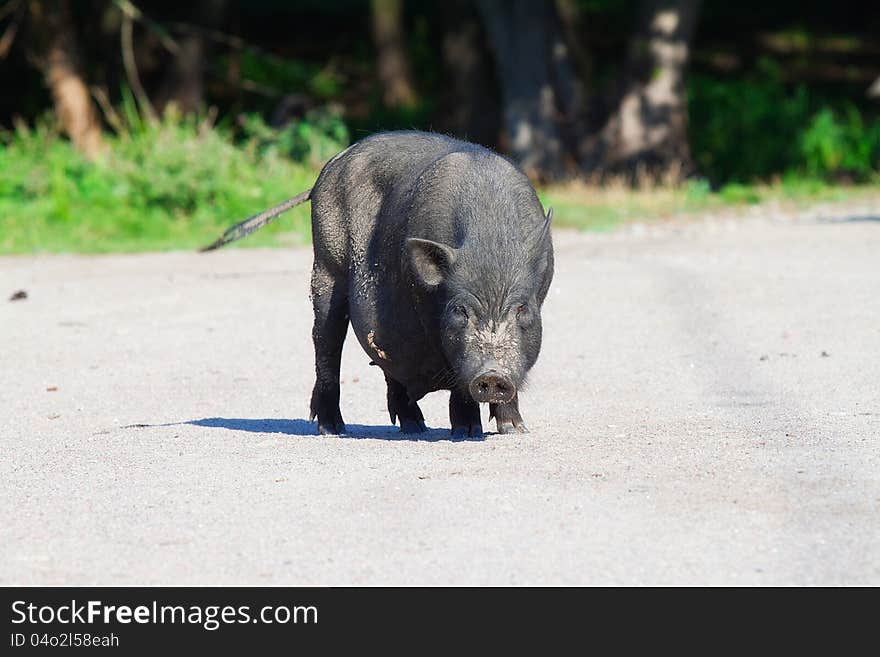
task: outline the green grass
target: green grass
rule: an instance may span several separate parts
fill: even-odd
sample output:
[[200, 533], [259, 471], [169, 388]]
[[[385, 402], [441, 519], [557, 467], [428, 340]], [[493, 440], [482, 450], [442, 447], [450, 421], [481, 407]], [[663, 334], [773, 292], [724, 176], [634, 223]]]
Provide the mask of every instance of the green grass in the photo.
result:
[[[317, 173], [313, 166], [296, 163], [277, 150], [255, 140], [236, 143], [224, 130], [200, 128], [196, 122], [167, 120], [156, 126], [145, 126], [109, 138], [109, 150], [97, 162], [87, 162], [69, 144], [44, 125], [34, 129], [21, 128], [6, 136], [0, 151], [0, 253], [79, 252], [89, 253], [181, 249], [192, 249], [214, 240], [225, 228], [243, 218], [275, 204], [311, 186]], [[286, 242], [307, 243], [311, 237], [308, 205], [296, 208], [247, 241], [248, 246], [277, 244], [282, 233]]]
[[[257, 120], [244, 121], [235, 134], [228, 128], [209, 127], [197, 121], [168, 117], [157, 125], [146, 125], [132, 107], [121, 108], [126, 127], [107, 137], [109, 149], [97, 162], [87, 162], [45, 122], [0, 135], [0, 253], [91, 253], [194, 249], [209, 243], [232, 224], [312, 186], [323, 161], [347, 144], [347, 133], [333, 117], [316, 116], [285, 131], [273, 131]], [[880, 194], [880, 187], [867, 185], [834, 186], [817, 178], [789, 175], [770, 185], [730, 183], [713, 192], [706, 181], [696, 181], [677, 188], [661, 187], [639, 190], [613, 184], [601, 188], [577, 183], [541, 189], [542, 202], [555, 208], [555, 225], [595, 231], [609, 230], [625, 222], [661, 220], [679, 215], [714, 212], [772, 201], [793, 205], [848, 199], [867, 194]], [[234, 245], [244, 247], [307, 244], [310, 239], [309, 206], [305, 204], [289, 212], [267, 228]]]
[[542, 189], [539, 194], [543, 204], [554, 208], [554, 225], [590, 231], [608, 231], [630, 221], [664, 221], [675, 217], [723, 212], [736, 212], [755, 205], [773, 203], [793, 208], [803, 207], [812, 203], [846, 201], [869, 196], [880, 197], [880, 186], [869, 184], [841, 186], [829, 184], [821, 180], [796, 176], [789, 176], [773, 184], [750, 184], [730, 183], [713, 192], [705, 181], [694, 181], [679, 187], [655, 187], [635, 190], [621, 184], [598, 187], [576, 183]]

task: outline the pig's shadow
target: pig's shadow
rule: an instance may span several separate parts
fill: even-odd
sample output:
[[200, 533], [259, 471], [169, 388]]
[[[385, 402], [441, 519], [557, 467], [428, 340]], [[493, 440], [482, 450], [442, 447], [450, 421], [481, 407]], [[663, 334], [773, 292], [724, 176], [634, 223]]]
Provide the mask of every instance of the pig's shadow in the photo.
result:
[[[203, 427], [216, 428], [257, 433], [272, 433], [296, 436], [318, 436], [317, 423], [300, 418], [296, 419], [253, 419], [213, 417], [179, 423]], [[444, 440], [452, 440], [449, 429], [429, 428], [426, 432], [415, 434], [402, 434], [398, 427], [392, 425], [378, 426], [346, 423], [346, 434], [338, 436], [342, 439], [373, 439], [395, 441], [417, 441], [434, 442]], [[481, 438], [464, 438], [454, 440], [481, 440]]]

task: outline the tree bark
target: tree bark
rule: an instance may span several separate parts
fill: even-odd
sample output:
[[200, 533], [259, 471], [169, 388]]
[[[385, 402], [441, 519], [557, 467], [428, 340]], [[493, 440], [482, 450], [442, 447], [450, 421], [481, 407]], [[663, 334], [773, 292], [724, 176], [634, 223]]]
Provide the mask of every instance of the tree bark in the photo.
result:
[[100, 122], [83, 75], [77, 37], [67, 0], [47, 0], [40, 2], [35, 0], [30, 3], [32, 22], [40, 48], [38, 62], [53, 99], [55, 113], [62, 128], [77, 149], [90, 159], [97, 157], [105, 148]]
[[503, 122], [509, 151], [517, 163], [533, 178], [553, 180], [562, 176], [564, 169], [564, 149], [557, 121], [557, 100], [550, 74], [550, 48], [553, 38], [552, 5], [546, 0], [478, 0], [478, 6], [483, 18], [492, 48], [501, 85]]
[[582, 18], [577, 0], [554, 0], [555, 15], [559, 28], [555, 38], [558, 46], [554, 47], [554, 59], [565, 58], [570, 64], [581, 98], [581, 102], [585, 102], [586, 96], [585, 90], [589, 87], [592, 75], [592, 60], [582, 44], [581, 29]]
[[442, 4], [442, 20], [444, 24], [442, 51], [444, 70], [444, 85], [446, 92], [442, 94], [437, 126], [443, 131], [492, 148], [497, 148], [501, 118], [498, 84], [483, 28], [471, 3], [466, 0], [450, 0]]
[[549, 74], [554, 94], [557, 113], [557, 121], [566, 154], [574, 165], [577, 158], [576, 145], [584, 139], [586, 128], [586, 82], [589, 76], [586, 57], [580, 45], [577, 35], [577, 8], [573, 1], [557, 0], [548, 8]]
[[402, 0], [371, 0], [373, 34], [377, 50], [379, 75], [383, 88], [383, 99], [386, 106], [394, 108], [414, 105], [417, 97], [413, 86], [404, 44], [402, 21]]
[[174, 105], [182, 114], [189, 114], [197, 112], [204, 102], [204, 79], [203, 75], [204, 63], [205, 41], [201, 34], [190, 34], [178, 40], [179, 50], [172, 60], [160, 97], [160, 106], [163, 112], [169, 105]]
[[698, 0], [641, 0], [637, 30], [630, 44], [624, 90], [597, 138], [586, 140], [582, 148], [583, 165], [588, 171], [614, 172], [638, 175], [643, 172], [653, 178], [681, 178], [691, 174], [693, 167], [687, 134], [687, 104], [685, 90], [685, 73], [689, 58], [690, 42], [695, 28], [698, 9]]
[[204, 31], [220, 28], [227, 9], [227, 0], [201, 0], [194, 3], [191, 12], [194, 29], [188, 32], [178, 40], [179, 49], [171, 61], [160, 95], [160, 105], [163, 109], [172, 103], [184, 114], [196, 113], [205, 104], [205, 74], [210, 46]]

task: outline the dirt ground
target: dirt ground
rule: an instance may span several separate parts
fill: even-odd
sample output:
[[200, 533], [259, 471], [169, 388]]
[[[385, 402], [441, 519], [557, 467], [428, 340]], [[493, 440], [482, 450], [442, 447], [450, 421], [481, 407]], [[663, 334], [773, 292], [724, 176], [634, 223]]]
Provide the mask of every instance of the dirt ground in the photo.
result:
[[[256, 250], [99, 257], [0, 257], [0, 514], [0, 584], [880, 584], [880, 213], [870, 208], [841, 216], [812, 211], [796, 219], [759, 217], [633, 228], [605, 235], [556, 234], [557, 273], [544, 310], [545, 346], [520, 404], [532, 434], [449, 441], [446, 393], [434, 393], [421, 404], [431, 431], [415, 441], [388, 425], [383, 380], [350, 334], [343, 360], [342, 410], [352, 434], [322, 438], [306, 420], [313, 377], [308, 250]], [[20, 288], [28, 298], [7, 301]]]

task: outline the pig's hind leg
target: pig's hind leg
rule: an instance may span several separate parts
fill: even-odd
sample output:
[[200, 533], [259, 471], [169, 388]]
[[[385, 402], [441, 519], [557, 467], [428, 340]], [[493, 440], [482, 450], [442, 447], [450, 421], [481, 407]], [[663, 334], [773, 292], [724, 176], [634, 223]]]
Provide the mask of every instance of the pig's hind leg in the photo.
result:
[[389, 415], [392, 423], [396, 423], [398, 418], [400, 422], [400, 429], [402, 433], [423, 433], [426, 429], [423, 415], [417, 403], [409, 398], [406, 388], [399, 382], [386, 376], [387, 386], [387, 399]]
[[340, 394], [340, 372], [341, 356], [349, 320], [348, 299], [348, 282], [346, 276], [335, 276], [321, 265], [316, 258], [312, 274], [311, 291], [314, 314], [313, 339], [315, 351], [316, 381], [311, 398], [310, 411], [310, 422], [317, 416], [319, 433], [324, 434], [340, 434], [347, 431], [339, 408]]

